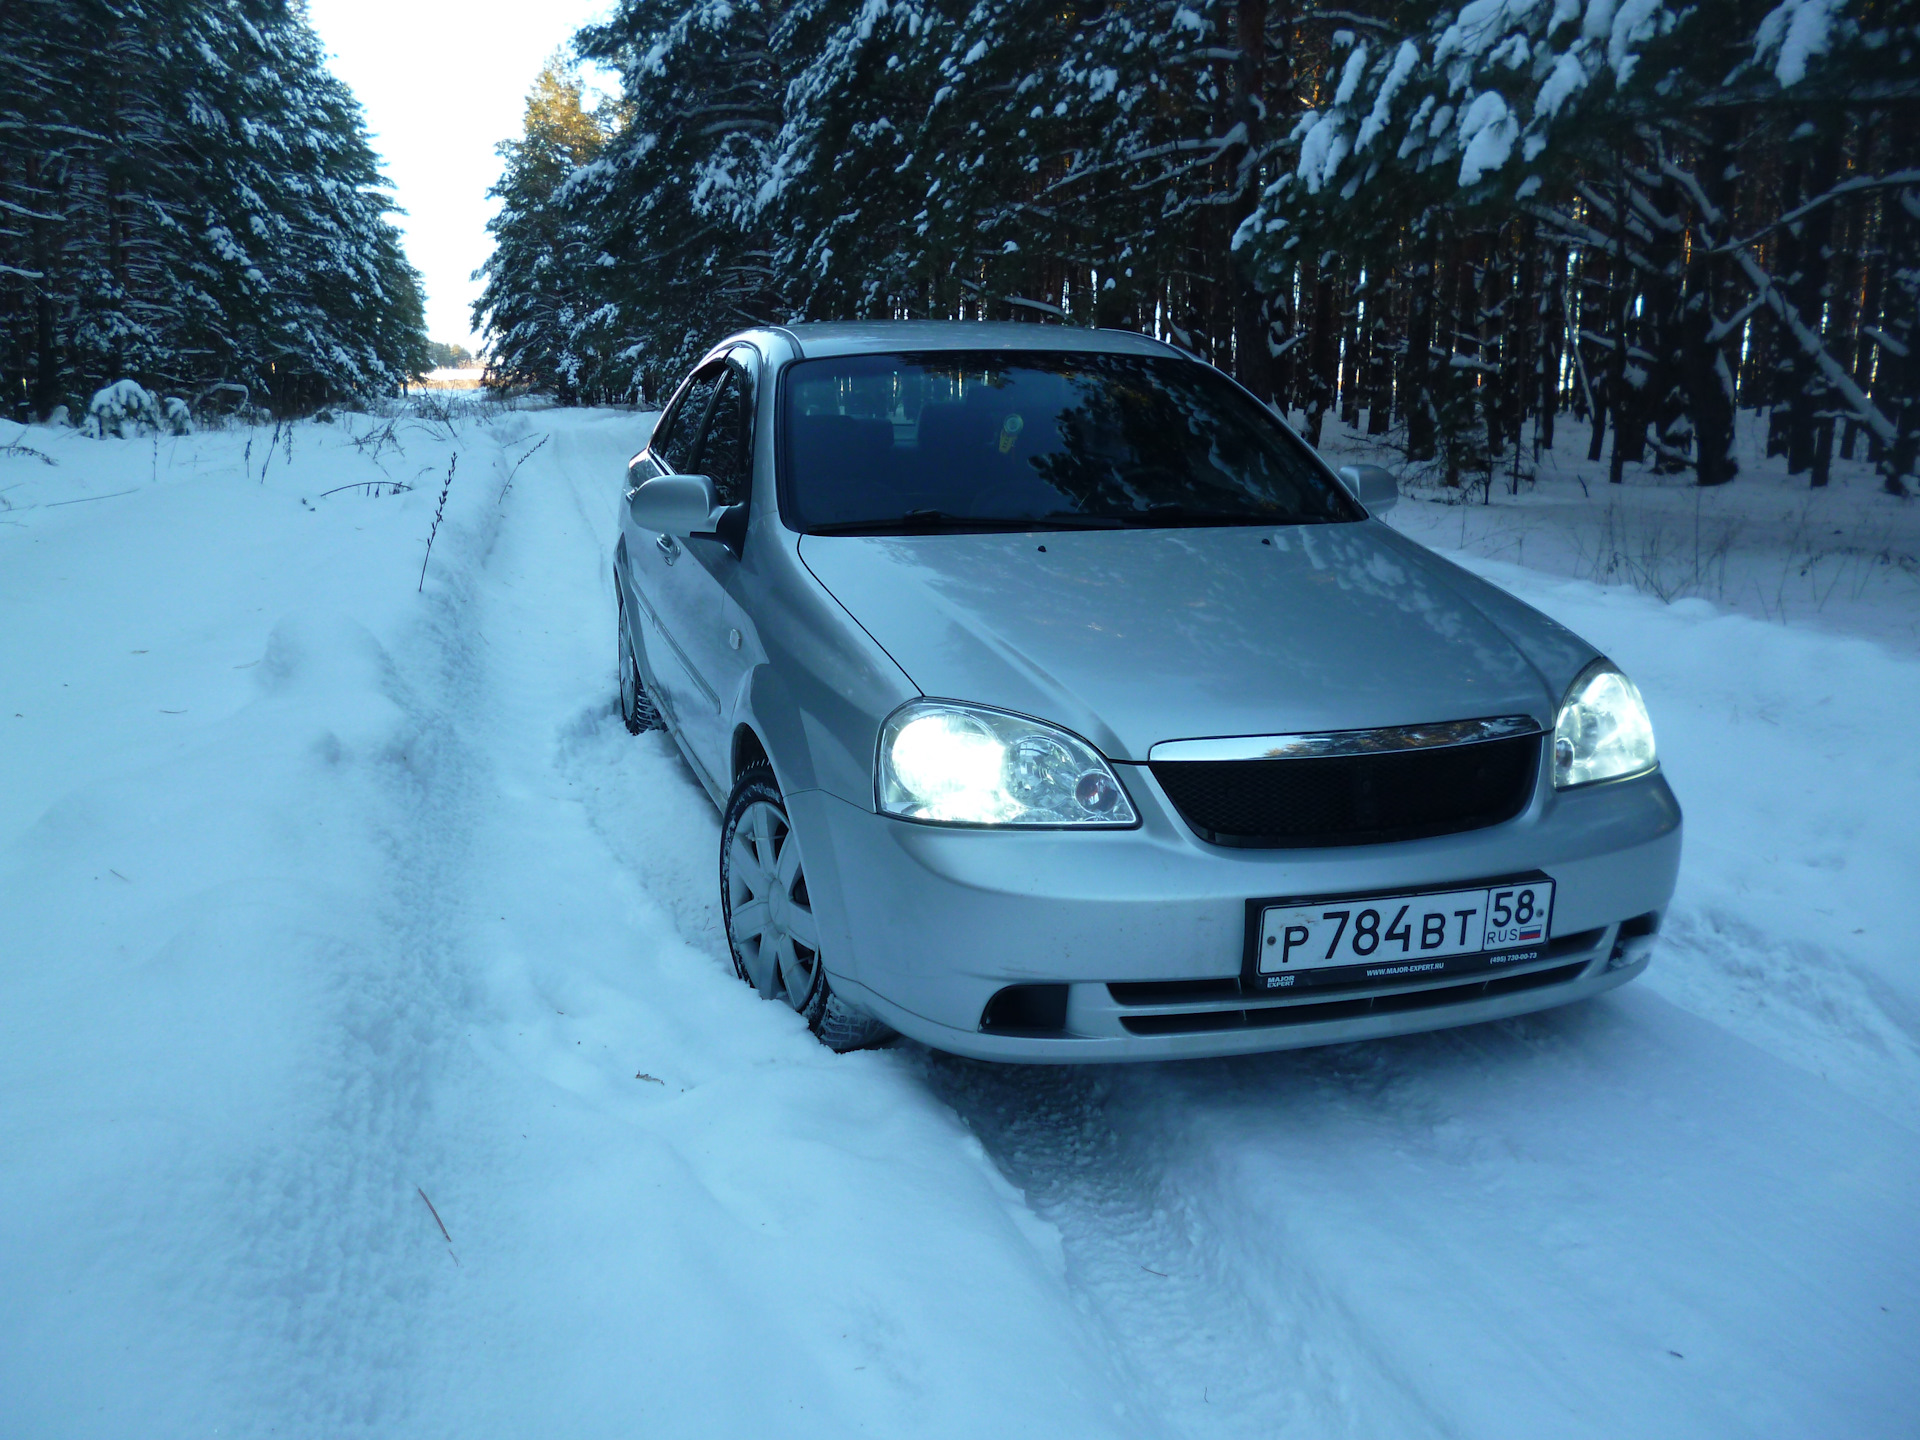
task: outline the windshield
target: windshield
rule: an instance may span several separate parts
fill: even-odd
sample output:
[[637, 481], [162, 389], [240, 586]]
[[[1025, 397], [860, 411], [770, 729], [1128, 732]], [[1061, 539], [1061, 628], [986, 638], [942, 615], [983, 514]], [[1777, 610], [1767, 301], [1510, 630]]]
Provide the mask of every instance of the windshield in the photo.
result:
[[1173, 357], [1072, 353], [947, 352], [827, 358], [796, 363], [782, 377], [781, 508], [790, 525], [809, 534], [871, 534], [1219, 525], [1276, 525], [1358, 520], [1363, 514], [1298, 441], [1244, 392], [1205, 365]]

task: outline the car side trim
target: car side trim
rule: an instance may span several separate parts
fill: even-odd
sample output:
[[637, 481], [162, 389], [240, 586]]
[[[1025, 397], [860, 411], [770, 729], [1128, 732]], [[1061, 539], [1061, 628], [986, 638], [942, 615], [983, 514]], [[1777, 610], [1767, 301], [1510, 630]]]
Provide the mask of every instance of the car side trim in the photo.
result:
[[1522, 715], [1382, 728], [1285, 735], [1199, 738], [1157, 742], [1149, 749], [1149, 761], [1234, 761], [1363, 755], [1471, 744], [1539, 733], [1543, 727], [1531, 717]]

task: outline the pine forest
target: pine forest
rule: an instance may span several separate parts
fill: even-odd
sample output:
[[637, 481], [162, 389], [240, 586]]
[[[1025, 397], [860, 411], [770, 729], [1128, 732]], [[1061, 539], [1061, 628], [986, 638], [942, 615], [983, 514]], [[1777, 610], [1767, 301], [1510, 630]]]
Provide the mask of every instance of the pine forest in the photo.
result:
[[[1407, 460], [1460, 487], [1523, 474], [1542, 447], [1584, 447], [1593, 460], [1731, 481], [1736, 411], [1747, 410], [1791, 472], [1823, 486], [1835, 456], [1870, 460], [1894, 493], [1913, 490], [1920, 453], [1920, 0], [1423, 0], [1316, 7], [1273, 0], [624, 0], [535, 86], [523, 136], [505, 145], [495, 249], [480, 306], [495, 380], [582, 401], [656, 401], [710, 342], [751, 322], [862, 317], [975, 317], [1144, 329], [1223, 367], [1318, 437], [1329, 412], [1399, 447]], [[610, 76], [611, 98], [589, 102], [580, 75]]]
[[291, 414], [334, 400], [393, 391], [429, 364], [419, 284], [404, 255], [358, 105], [331, 73], [302, 7], [287, 0], [0, 0], [0, 376], [7, 415], [44, 417], [66, 406], [76, 414], [100, 388], [125, 380], [169, 401], [170, 410]]

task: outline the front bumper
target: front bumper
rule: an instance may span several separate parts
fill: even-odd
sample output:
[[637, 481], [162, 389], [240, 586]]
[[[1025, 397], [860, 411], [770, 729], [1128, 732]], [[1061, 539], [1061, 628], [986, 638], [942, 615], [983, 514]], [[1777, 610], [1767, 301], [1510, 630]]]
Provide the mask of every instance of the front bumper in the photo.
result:
[[[1378, 1037], [1511, 1016], [1590, 996], [1630, 979], [1646, 966], [1651, 934], [1674, 889], [1681, 843], [1680, 809], [1661, 774], [1557, 794], [1545, 778], [1522, 816], [1486, 830], [1393, 844], [1300, 850], [1234, 850], [1199, 841], [1142, 766], [1116, 766], [1143, 819], [1129, 831], [989, 831], [926, 826], [878, 815], [817, 790], [788, 796], [835, 988], [906, 1035], [943, 1050], [987, 1060], [1069, 1062], [1223, 1055]], [[1551, 942], [1540, 960], [1505, 970], [1496, 982], [1464, 986], [1460, 979], [1341, 992], [1334, 1010], [1325, 995], [1241, 997], [1224, 983], [1240, 975], [1248, 898], [1410, 890], [1538, 869], [1557, 882]], [[1064, 1023], [1026, 1034], [982, 1028], [988, 1002], [1007, 985], [1067, 985]]]

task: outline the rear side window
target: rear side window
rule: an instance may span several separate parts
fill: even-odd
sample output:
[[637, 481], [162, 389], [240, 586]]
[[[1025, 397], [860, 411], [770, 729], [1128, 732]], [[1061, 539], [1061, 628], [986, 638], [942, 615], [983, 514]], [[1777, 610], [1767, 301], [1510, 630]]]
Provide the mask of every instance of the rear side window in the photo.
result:
[[699, 449], [689, 472], [710, 476], [720, 505], [732, 505], [746, 501], [750, 487], [752, 431], [752, 395], [750, 378], [738, 367], [729, 366], [724, 382], [712, 404]]
[[724, 365], [716, 364], [697, 373], [678, 403], [664, 421], [664, 432], [651, 444], [652, 455], [672, 474], [698, 473], [690, 469], [707, 408], [726, 373]]

